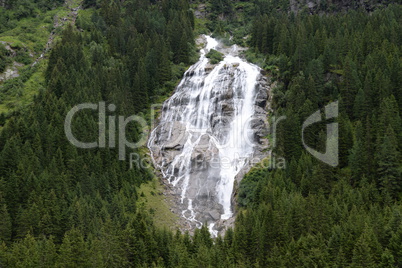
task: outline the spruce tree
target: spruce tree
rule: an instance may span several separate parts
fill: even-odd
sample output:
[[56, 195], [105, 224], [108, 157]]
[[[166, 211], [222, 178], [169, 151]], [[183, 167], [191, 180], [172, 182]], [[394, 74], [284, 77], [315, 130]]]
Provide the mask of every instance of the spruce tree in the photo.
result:
[[397, 198], [401, 190], [401, 186], [402, 180], [401, 176], [400, 159], [400, 154], [397, 149], [397, 143], [396, 139], [395, 134], [391, 126], [389, 125], [386, 133], [383, 139], [383, 142], [380, 146], [379, 151], [376, 158], [378, 162], [378, 167], [377, 169], [380, 188], [383, 192], [388, 192], [393, 198]]

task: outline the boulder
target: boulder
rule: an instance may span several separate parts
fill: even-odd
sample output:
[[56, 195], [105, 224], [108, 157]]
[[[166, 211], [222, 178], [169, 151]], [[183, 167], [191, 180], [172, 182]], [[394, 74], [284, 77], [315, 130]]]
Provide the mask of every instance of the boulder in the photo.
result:
[[208, 163], [215, 157], [219, 154], [219, 150], [216, 146], [214, 141], [212, 141], [210, 135], [206, 134], [205, 134], [201, 136], [201, 137], [198, 144], [195, 147], [192, 153], [191, 157], [191, 161], [194, 162], [206, 162]]
[[[186, 133], [186, 126], [181, 123], [177, 121], [173, 121], [175, 122], [167, 122], [163, 125], [159, 125], [158, 128], [159, 128], [157, 134], [158, 139], [157, 143], [161, 144], [163, 149], [166, 150], [181, 150], [183, 147], [185, 142], [186, 142], [188, 135], [188, 133]], [[166, 125], [170, 125], [170, 126], [166, 128], [165, 124]]]
[[209, 212], [209, 214], [214, 221], [216, 221], [220, 219], [220, 214], [217, 210], [213, 210]]

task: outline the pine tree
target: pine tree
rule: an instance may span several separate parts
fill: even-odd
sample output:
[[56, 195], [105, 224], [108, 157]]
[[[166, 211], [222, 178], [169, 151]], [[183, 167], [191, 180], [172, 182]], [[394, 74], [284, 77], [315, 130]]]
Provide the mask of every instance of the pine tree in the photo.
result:
[[388, 246], [390, 250], [391, 250], [396, 262], [397, 267], [400, 267], [402, 264], [402, 225], [400, 225], [396, 232], [393, 232]]
[[165, 82], [170, 80], [171, 78], [171, 63], [169, 59], [169, 51], [166, 46], [164, 42], [162, 44], [161, 42], [161, 47], [159, 51], [159, 60], [158, 71], [159, 83], [163, 84]]
[[365, 93], [363, 90], [364, 89], [359, 89], [354, 102], [353, 112], [354, 118], [361, 120], [364, 120], [368, 114], [368, 109], [366, 105], [367, 103]]
[[344, 61], [344, 66], [343, 70], [344, 74], [342, 85], [340, 91], [342, 99], [342, 111], [345, 111], [349, 117], [353, 117], [353, 109], [355, 98], [357, 93], [361, 87], [361, 83], [357, 71], [357, 67], [355, 63], [352, 59], [352, 55], [348, 55]]
[[8, 242], [11, 240], [12, 230], [12, 224], [10, 216], [7, 210], [7, 206], [6, 205], [1, 199], [1, 191], [0, 194], [0, 243], [4, 242]]
[[394, 268], [395, 266], [395, 262], [394, 257], [390, 251], [391, 250], [385, 249], [381, 256], [381, 262], [379, 266], [381, 268]]
[[89, 264], [89, 252], [87, 247], [87, 243], [85, 242], [83, 237], [77, 229], [73, 229], [66, 233], [63, 239], [63, 242], [60, 247], [59, 252], [58, 258], [56, 263], [56, 267], [87, 267]]
[[352, 124], [348, 117], [347, 117], [345, 113], [341, 113], [338, 119], [339, 121], [339, 166], [342, 168], [346, 166], [347, 166], [349, 159], [349, 155], [351, 148], [352, 150], [353, 142], [353, 129]]
[[143, 107], [146, 107], [148, 100], [149, 93], [150, 89], [148, 85], [149, 83], [149, 79], [148, 75], [146, 71], [146, 67], [144, 61], [141, 59], [138, 64], [138, 80], [139, 86], [138, 90], [140, 95], [140, 99], [136, 100], [142, 103]]
[[401, 176], [400, 161], [400, 155], [397, 149], [397, 144], [394, 132], [391, 126], [388, 126], [387, 131], [383, 139], [383, 142], [380, 147], [376, 158], [378, 162], [378, 166], [377, 170], [378, 174], [378, 178], [380, 185], [380, 189], [384, 192], [388, 192], [393, 198], [397, 198], [400, 192], [402, 180]]
[[352, 266], [355, 267], [364, 267], [366, 268], [375, 267], [375, 262], [373, 258], [373, 253], [371, 247], [371, 242], [369, 235], [370, 235], [369, 230], [365, 230], [356, 243], [353, 252], [353, 261]]
[[402, 120], [400, 116], [397, 102], [394, 96], [392, 95], [382, 100], [380, 107], [380, 112], [378, 117], [378, 121], [376, 122], [377, 128], [377, 142], [383, 142], [383, 138], [386, 132], [389, 125], [390, 125], [395, 133], [396, 137], [396, 142], [400, 151], [402, 148]]
[[37, 245], [37, 241], [35, 239], [31, 234], [27, 234], [25, 238], [16, 243], [13, 244], [12, 250], [9, 262], [10, 262], [11, 266], [16, 267], [36, 267], [40, 266], [40, 253]]
[[352, 185], [356, 186], [359, 182], [365, 173], [366, 171], [366, 162], [367, 152], [365, 151], [365, 147], [362, 139], [364, 138], [363, 133], [363, 127], [360, 121], [358, 121], [356, 128], [356, 133], [355, 142], [351, 150], [350, 149], [349, 161], [349, 165], [351, 169], [352, 173]]

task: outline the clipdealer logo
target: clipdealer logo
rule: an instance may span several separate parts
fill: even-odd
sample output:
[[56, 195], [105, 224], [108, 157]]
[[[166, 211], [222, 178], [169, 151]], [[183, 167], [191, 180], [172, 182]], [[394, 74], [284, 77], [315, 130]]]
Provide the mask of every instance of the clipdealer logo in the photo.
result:
[[[116, 148], [116, 115], [108, 115], [108, 140], [106, 143], [106, 106], [105, 102], [99, 102], [99, 104], [89, 103], [85, 103], [74, 106], [67, 114], [64, 124], [64, 128], [66, 136], [70, 143], [79, 148], [87, 149], [94, 148]], [[82, 142], [77, 139], [72, 132], [72, 128], [71, 127], [74, 116], [79, 112], [86, 109], [97, 110], [99, 111], [98, 121], [99, 129], [99, 136], [98, 141], [90, 142]], [[148, 130], [148, 125], [144, 118], [136, 115], [132, 115], [126, 118], [123, 116], [118, 116], [118, 142], [119, 160], [126, 160], [126, 148], [128, 147], [134, 149], [139, 147], [146, 143], [147, 137], [144, 132], [138, 142], [134, 143], [127, 140], [126, 135], [126, 128], [129, 122], [137, 122], [146, 133]], [[113, 104], [109, 104], [107, 108], [108, 112], [114, 112], [117, 107]]]
[[[318, 110], [308, 117], [304, 122], [302, 126], [302, 140], [304, 148], [312, 155], [319, 160], [333, 167], [338, 166], [339, 162], [339, 157], [338, 152], [339, 142], [338, 123], [334, 122], [326, 124], [326, 149], [325, 153], [319, 152], [310, 147], [305, 143], [304, 136], [304, 130], [309, 126], [315, 123], [323, 121], [320, 110]], [[338, 101], [329, 104], [325, 106], [325, 120], [333, 119], [338, 117]]]
[[[137, 115], [132, 115], [126, 118], [123, 116], [118, 116], [116, 122], [116, 115], [106, 115], [106, 111], [111, 112], [115, 112], [116, 108], [115, 104], [110, 104], [106, 107], [105, 102], [99, 102], [98, 104], [90, 103], [79, 104], [73, 107], [67, 114], [64, 124], [65, 135], [71, 144], [79, 148], [87, 149], [94, 148], [114, 148], [118, 147], [119, 156], [119, 160], [126, 160], [126, 147], [133, 149], [138, 148], [146, 144], [147, 140], [147, 134], [150, 129], [145, 119]], [[339, 133], [338, 129], [339, 127], [337, 122], [326, 123], [326, 151], [322, 153], [308, 146], [305, 141], [304, 132], [307, 127], [325, 120], [332, 120], [338, 117], [338, 100], [325, 106], [324, 111], [325, 115], [325, 119], [322, 118], [321, 111], [317, 110], [305, 120], [302, 126], [302, 142], [305, 150], [319, 160], [333, 167], [338, 166], [339, 162]], [[80, 141], [74, 136], [71, 125], [76, 114], [86, 109], [98, 111], [99, 136], [97, 141], [89, 142], [84, 142]], [[139, 124], [143, 130], [141, 137], [136, 143], [128, 141], [126, 137], [126, 131], [127, 125], [131, 122], [135, 122]], [[271, 118], [275, 121], [271, 130], [273, 137], [272, 149], [276, 146], [276, 132], [277, 126], [280, 121], [286, 120], [286, 116], [280, 116], [276, 121], [275, 117]], [[151, 115], [155, 116], [154, 108], [161, 106], [159, 105], [152, 106]], [[116, 123], [118, 127], [118, 138], [116, 141]], [[108, 138], [106, 141], [106, 127], [108, 127]], [[108, 118], [108, 126], [106, 123], [106, 116]], [[140, 160], [139, 156], [137, 156], [136, 160]]]

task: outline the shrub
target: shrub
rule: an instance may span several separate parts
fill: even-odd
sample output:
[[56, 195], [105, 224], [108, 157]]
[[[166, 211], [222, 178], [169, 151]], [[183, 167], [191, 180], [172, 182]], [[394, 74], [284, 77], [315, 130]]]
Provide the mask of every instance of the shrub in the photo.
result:
[[4, 72], [4, 69], [5, 71], [7, 65], [11, 63], [11, 61], [8, 54], [9, 54], [7, 49], [0, 43], [0, 73]]
[[22, 49], [20, 50], [18, 50], [16, 54], [15, 61], [20, 62], [18, 63], [22, 63], [26, 65], [27, 65], [32, 63], [32, 59], [27, 51], [26, 51]]
[[243, 207], [249, 207], [258, 204], [259, 200], [260, 184], [260, 180], [265, 177], [268, 171], [264, 168], [253, 168], [249, 173], [245, 175], [245, 177], [241, 180], [238, 191], [238, 204]]
[[210, 59], [210, 63], [212, 64], [216, 64], [223, 60], [223, 54], [213, 49], [212, 49], [207, 53], [206, 57]]

